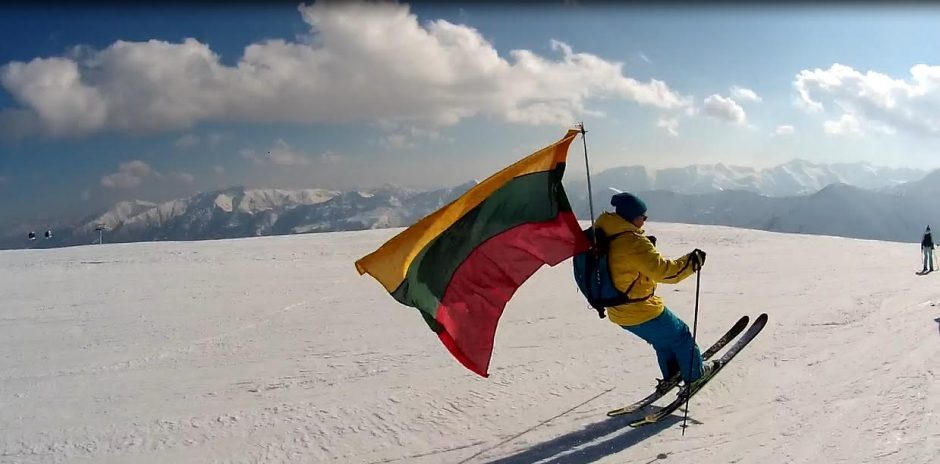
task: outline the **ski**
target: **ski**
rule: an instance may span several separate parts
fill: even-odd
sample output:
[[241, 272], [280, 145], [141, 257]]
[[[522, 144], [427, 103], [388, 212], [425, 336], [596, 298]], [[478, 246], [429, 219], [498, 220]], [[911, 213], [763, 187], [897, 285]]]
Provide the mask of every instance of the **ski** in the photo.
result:
[[[664, 396], [679, 384], [681, 379], [680, 374], [675, 374], [668, 382], [644, 398], [624, 407], [612, 410], [607, 412], [607, 416], [613, 417], [632, 413], [645, 408]], [[747, 327], [749, 320], [749, 316], [743, 316], [720, 338], [702, 354], [703, 360], [707, 360], [720, 350]]]
[[677, 398], [660, 410], [643, 418], [634, 421], [630, 423], [630, 427], [640, 427], [646, 425], [653, 424], [668, 416], [678, 409], [685, 403], [687, 398], [695, 395], [705, 385], [710, 381], [743, 349], [759, 334], [766, 324], [768, 317], [766, 313], [760, 315], [742, 336], [722, 357], [717, 360], [717, 364], [712, 371], [708, 378], [699, 383], [690, 391], [685, 390], [681, 391]]

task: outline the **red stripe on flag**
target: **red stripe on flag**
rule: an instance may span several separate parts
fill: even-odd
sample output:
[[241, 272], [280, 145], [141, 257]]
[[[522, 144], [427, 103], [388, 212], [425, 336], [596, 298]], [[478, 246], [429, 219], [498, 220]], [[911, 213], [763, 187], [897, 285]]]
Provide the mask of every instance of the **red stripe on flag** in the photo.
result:
[[544, 264], [555, 265], [586, 249], [589, 245], [573, 213], [565, 210], [552, 220], [521, 225], [493, 237], [476, 248], [455, 271], [436, 314], [436, 319], [444, 328], [438, 335], [444, 345], [461, 364], [483, 377], [487, 377], [497, 324], [506, 304], [521, 284]]

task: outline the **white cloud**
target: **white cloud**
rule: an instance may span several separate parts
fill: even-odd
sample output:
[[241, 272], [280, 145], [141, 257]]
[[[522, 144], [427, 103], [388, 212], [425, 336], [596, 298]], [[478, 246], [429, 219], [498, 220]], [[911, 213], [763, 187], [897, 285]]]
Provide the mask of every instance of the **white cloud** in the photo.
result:
[[320, 163], [327, 165], [334, 165], [342, 163], [343, 160], [341, 156], [330, 150], [328, 150], [319, 156]]
[[174, 145], [177, 149], [186, 150], [190, 149], [196, 146], [200, 143], [200, 139], [198, 136], [191, 134], [185, 134], [177, 139], [174, 143]]
[[16, 109], [4, 109], [4, 125], [11, 124], [18, 130], [29, 130], [33, 124], [41, 124], [46, 131], [52, 135], [91, 132], [105, 124], [108, 117], [108, 105], [99, 89], [85, 84], [79, 64], [67, 58], [52, 58], [44, 59], [36, 58], [28, 63], [12, 62], [0, 68], [0, 84], [18, 101], [26, 106], [26, 110]]
[[790, 125], [779, 125], [771, 135], [778, 136], [782, 136], [793, 135], [795, 131], [794, 126]]
[[[273, 146], [262, 153], [257, 152], [252, 149], [243, 149], [239, 152], [242, 158], [249, 160], [260, 166], [270, 165], [283, 166], [305, 166], [317, 162], [321, 164], [336, 164], [342, 161], [342, 157], [330, 150], [318, 155], [310, 155], [299, 152], [294, 149], [285, 141], [281, 139], [276, 139]], [[216, 173], [221, 174], [225, 170], [220, 166], [216, 166]]]
[[[122, 189], [126, 190], [135, 189], [147, 182], [151, 180], [159, 181], [163, 182], [169, 179], [186, 184], [194, 184], [195, 178], [192, 174], [185, 172], [175, 172], [168, 175], [165, 175], [155, 170], [146, 162], [139, 160], [131, 160], [133, 161], [122, 162], [116, 172], [104, 175], [99, 182], [100, 186], [109, 189]], [[87, 191], [88, 195], [83, 194], [83, 198], [86, 196], [90, 198], [91, 192]]]
[[861, 125], [858, 119], [854, 115], [848, 114], [843, 114], [839, 120], [828, 120], [823, 123], [824, 132], [831, 135], [858, 135], [862, 134]]
[[413, 126], [403, 127], [389, 120], [379, 122], [379, 127], [387, 133], [379, 139], [380, 145], [395, 150], [408, 149], [415, 148], [420, 142], [427, 141], [436, 141], [441, 139], [440, 133], [434, 130]]
[[100, 180], [101, 187], [116, 189], [132, 189], [137, 187], [146, 179], [156, 174], [152, 169], [149, 164], [139, 160], [135, 160], [127, 162], [121, 163], [117, 172], [103, 176]]
[[195, 177], [191, 173], [183, 172], [178, 172], [173, 174], [173, 177], [179, 181], [188, 184], [193, 184], [195, 181]]
[[754, 102], [761, 102], [762, 98], [750, 89], [737, 86], [732, 86], [730, 89], [731, 97], [737, 101]]
[[232, 139], [232, 134], [228, 133], [211, 133], [206, 136], [206, 142], [210, 149], [215, 149], [225, 141]]
[[852, 133], [859, 133], [867, 129], [887, 134], [901, 130], [924, 135], [940, 135], [940, 66], [917, 64], [910, 69], [910, 79], [896, 78], [873, 71], [862, 73], [850, 67], [836, 63], [828, 69], [802, 70], [796, 77], [794, 83], [800, 106], [811, 112], [822, 112], [832, 106], [845, 113], [839, 121], [825, 121], [824, 128], [827, 132], [848, 130]]
[[476, 29], [442, 20], [420, 23], [407, 6], [390, 3], [319, 2], [311, 6], [301, 5], [298, 10], [311, 29], [309, 41], [270, 40], [248, 45], [236, 65], [226, 66], [208, 46], [192, 38], [176, 43], [154, 40], [143, 42], [118, 41], [102, 50], [87, 50], [69, 57], [37, 58], [29, 62], [12, 62], [0, 68], [0, 83], [22, 107], [0, 110], [7, 136], [41, 133], [59, 136], [78, 135], [107, 130], [141, 132], [187, 129], [202, 121], [281, 121], [305, 123], [392, 120], [431, 128], [454, 124], [467, 117], [481, 115], [516, 123], [568, 125], [587, 112], [587, 101], [599, 98], [617, 98], [660, 109], [677, 110], [690, 106], [692, 100], [676, 93], [660, 80], [641, 82], [624, 75], [621, 64], [586, 53], [577, 53], [560, 41], [551, 41], [556, 57], [544, 57], [527, 50], [514, 50], [504, 57]]
[[744, 124], [746, 120], [746, 114], [742, 107], [737, 104], [733, 99], [725, 97], [716, 94], [708, 97], [704, 100], [702, 109], [705, 114], [711, 117], [728, 121], [740, 124]]
[[647, 63], [652, 63], [651, 59], [644, 53], [643, 52], [639, 52], [638, 55], [641, 60]]
[[178, 150], [190, 150], [201, 145], [207, 147], [212, 150], [214, 150], [220, 146], [223, 142], [232, 138], [232, 135], [228, 133], [210, 133], [203, 136], [196, 135], [191, 133], [188, 133], [181, 136], [175, 140], [174, 145]]
[[678, 132], [679, 116], [673, 116], [671, 117], [660, 117], [657, 122], [657, 127], [665, 129], [671, 136], [679, 136]]

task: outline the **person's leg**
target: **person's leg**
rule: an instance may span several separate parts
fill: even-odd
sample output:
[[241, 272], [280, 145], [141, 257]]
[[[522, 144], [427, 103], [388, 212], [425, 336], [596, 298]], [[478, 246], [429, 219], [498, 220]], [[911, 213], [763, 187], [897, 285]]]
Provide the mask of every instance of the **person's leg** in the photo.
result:
[[624, 326], [625, 329], [645, 340], [653, 346], [658, 358], [661, 371], [666, 379], [674, 373], [677, 366], [686, 384], [702, 376], [702, 359], [700, 351], [694, 341], [687, 325], [676, 317], [667, 307], [661, 315], [652, 320], [636, 326]]
[[672, 328], [672, 346], [675, 357], [678, 359], [680, 369], [683, 375], [683, 379], [687, 384], [701, 377], [703, 373], [703, 362], [700, 350], [693, 338], [688, 326], [671, 312], [667, 309], [663, 312], [670, 317]]
[[928, 259], [928, 255], [929, 251], [926, 247], [922, 247], [923, 259], [923, 268], [922, 272], [926, 272], [928, 268], [927, 269]]
[[651, 345], [654, 349], [663, 379], [669, 379], [674, 374], [679, 372], [679, 365], [677, 360], [670, 345], [663, 343], [662, 338], [662, 333], [666, 330], [663, 325], [662, 314], [652, 320], [646, 322], [635, 326], [621, 326], [626, 330], [636, 335]]

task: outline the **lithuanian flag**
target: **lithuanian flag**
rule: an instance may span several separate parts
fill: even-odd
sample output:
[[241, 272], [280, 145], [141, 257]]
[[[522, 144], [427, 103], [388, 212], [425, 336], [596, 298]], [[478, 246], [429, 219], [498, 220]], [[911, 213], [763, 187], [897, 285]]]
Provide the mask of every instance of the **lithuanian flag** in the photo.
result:
[[369, 273], [400, 303], [417, 308], [426, 322], [456, 359], [473, 372], [487, 378], [497, 324], [506, 304], [520, 285], [544, 264], [555, 265], [590, 246], [574, 215], [561, 182], [569, 145], [580, 131], [570, 129], [562, 139], [534, 153], [486, 179], [449, 204], [419, 221], [355, 263], [360, 274]]

